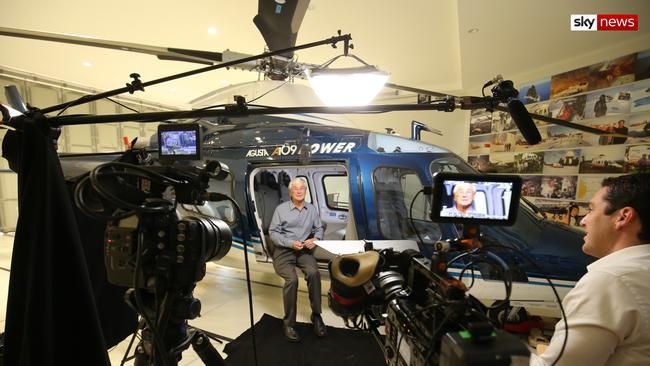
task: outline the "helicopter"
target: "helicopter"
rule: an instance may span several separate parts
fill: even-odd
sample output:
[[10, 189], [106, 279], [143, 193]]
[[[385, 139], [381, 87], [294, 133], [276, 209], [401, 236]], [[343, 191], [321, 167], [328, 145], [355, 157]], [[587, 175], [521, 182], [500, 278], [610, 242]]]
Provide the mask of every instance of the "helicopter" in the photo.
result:
[[[319, 207], [321, 220], [327, 224], [325, 240], [403, 240], [415, 242], [422, 251], [432, 250], [435, 241], [456, 238], [460, 233], [454, 225], [434, 223], [427, 219], [427, 202], [423, 198], [414, 205], [417, 210], [411, 215], [407, 210], [417, 191], [432, 183], [433, 174], [440, 171], [475, 172], [461, 157], [446, 149], [413, 139], [357, 129], [344, 122], [336, 123], [333, 118], [309, 115], [261, 116], [208, 118], [200, 121], [204, 134], [204, 156], [218, 160], [228, 166], [233, 173], [228, 187], [214, 183], [211, 189], [228, 192], [243, 208], [244, 222], [250, 234], [247, 240], [234, 218], [233, 208], [224, 203], [181, 207], [187, 212], [222, 219], [233, 224], [235, 248], [243, 250], [247, 245], [260, 267], [272, 272], [271, 259], [273, 246], [266, 234], [271, 213], [275, 206], [288, 198], [287, 185], [292, 178], [303, 177], [309, 184], [308, 200]], [[567, 226], [540, 218], [534, 206], [522, 202], [517, 222], [510, 228], [484, 227], [483, 232], [487, 240], [515, 245], [534, 258], [560, 289], [561, 294], [566, 293], [585, 272], [592, 259], [581, 253], [582, 233]], [[295, 45], [297, 30], [309, 1], [260, 2], [259, 12], [254, 21], [264, 37], [270, 51], [277, 51]], [[0, 35], [29, 38], [151, 53], [162, 59], [200, 63], [212, 65], [244, 58], [241, 54], [199, 52], [192, 50], [164, 49], [151, 51], [137, 45], [105, 42], [49, 34], [0, 28]], [[550, 292], [539, 291], [543, 274], [527, 264], [515, 255], [504, 253], [516, 274], [511, 304], [520, 304], [528, 309], [549, 309], [557, 305]], [[300, 74], [305, 65], [294, 62], [290, 53], [268, 57], [258, 63], [233, 66], [255, 70], [262, 73], [276, 85]], [[72, 177], [103, 161], [114, 159], [117, 155], [60, 156], [67, 177]], [[479, 298], [493, 299], [501, 279], [489, 268], [482, 268], [481, 272], [470, 275], [478, 281], [473, 290]], [[239, 267], [242, 263], [240, 251], [234, 251], [221, 262]], [[316, 255], [323, 270], [333, 255], [329, 251], [317, 250]], [[544, 116], [533, 116], [539, 120], [560, 123], [597, 133], [585, 126], [573, 125]], [[415, 228], [423, 239], [421, 243], [406, 221], [410, 217], [414, 217]], [[292, 11], [281, 11], [282, 19], [272, 18], [279, 6]], [[149, 149], [157, 148], [157, 141], [151, 138], [145, 146]], [[449, 269], [451, 274], [459, 276], [463, 266]], [[447, 94], [423, 91], [429, 95], [439, 97]], [[400, 91], [416, 89], [391, 85]]]

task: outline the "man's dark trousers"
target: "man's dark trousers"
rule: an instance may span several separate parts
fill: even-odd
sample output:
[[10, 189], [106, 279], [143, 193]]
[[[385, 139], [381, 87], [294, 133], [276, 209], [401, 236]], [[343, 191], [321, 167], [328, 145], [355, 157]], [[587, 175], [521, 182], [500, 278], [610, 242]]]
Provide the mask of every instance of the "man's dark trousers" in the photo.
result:
[[298, 279], [295, 267], [299, 267], [305, 275], [305, 279], [307, 282], [312, 313], [321, 314], [321, 282], [317, 264], [315, 259], [311, 252], [306, 249], [299, 251], [290, 248], [280, 247], [276, 246], [273, 255], [273, 263], [276, 273], [282, 277], [285, 281], [283, 292], [284, 309], [285, 315], [283, 320], [284, 324], [292, 327], [296, 324], [297, 302]]

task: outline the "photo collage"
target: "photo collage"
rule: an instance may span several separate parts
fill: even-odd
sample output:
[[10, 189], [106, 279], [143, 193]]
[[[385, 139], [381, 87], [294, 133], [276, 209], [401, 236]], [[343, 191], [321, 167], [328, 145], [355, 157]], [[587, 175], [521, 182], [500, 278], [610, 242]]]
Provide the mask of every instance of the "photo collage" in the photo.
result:
[[561, 119], [565, 121], [606, 131], [609, 135], [599, 135], [568, 127], [535, 120], [542, 139], [537, 145], [528, 145], [508, 113], [497, 111], [474, 110], [471, 114], [468, 159], [469, 164], [482, 173], [518, 174], [523, 178], [522, 195], [542, 210], [547, 218], [578, 226], [581, 218], [586, 214], [588, 202], [605, 177], [650, 170], [650, 49], [520, 85], [518, 98], [526, 105], [529, 113]]

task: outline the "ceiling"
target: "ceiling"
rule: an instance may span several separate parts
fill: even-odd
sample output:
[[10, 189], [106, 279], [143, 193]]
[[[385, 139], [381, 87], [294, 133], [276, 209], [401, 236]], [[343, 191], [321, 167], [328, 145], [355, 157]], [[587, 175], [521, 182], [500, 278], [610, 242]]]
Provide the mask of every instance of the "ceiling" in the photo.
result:
[[[312, 0], [299, 32], [297, 45], [334, 36], [339, 29], [352, 35], [355, 55], [390, 72], [392, 83], [448, 92], [472, 90], [498, 73], [507, 77], [549, 75], [557, 64], [583, 66], [580, 55], [593, 55], [613, 47], [630, 52], [650, 47], [650, 25], [645, 17], [650, 14], [650, 2], [645, 0], [603, 0], [596, 2], [589, 0], [413, 0], [399, 1], [377, 0]], [[251, 20], [257, 11], [257, 1], [189, 0], [181, 2], [168, 0], [108, 1], [66, 0], [6, 0], [0, 13], [0, 25], [6, 27], [90, 36], [104, 39], [159, 46], [218, 51], [229, 50], [256, 55], [264, 51], [264, 41]], [[136, 72], [146, 81], [202, 67], [196, 64], [157, 60], [154, 56], [117, 51], [0, 36], [0, 65], [72, 83], [108, 90], [122, 87], [129, 79], [129, 74]], [[218, 70], [147, 88], [146, 92], [137, 94], [139, 98], [184, 107], [190, 100], [224, 86], [258, 79], [257, 73], [234, 70]], [[638, 32], [570, 32], [569, 14], [599, 14], [639, 14], [640, 22]], [[298, 52], [299, 61], [319, 64], [340, 53], [327, 45]], [[216, 33], [208, 34], [208, 27], [215, 27]], [[473, 28], [479, 29], [474, 33], [467, 32]]]

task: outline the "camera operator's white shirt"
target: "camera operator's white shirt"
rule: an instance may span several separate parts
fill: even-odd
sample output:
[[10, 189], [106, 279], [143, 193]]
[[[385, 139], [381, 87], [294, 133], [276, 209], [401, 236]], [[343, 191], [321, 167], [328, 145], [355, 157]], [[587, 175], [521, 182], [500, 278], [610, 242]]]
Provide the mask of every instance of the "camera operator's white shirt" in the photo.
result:
[[[617, 251], [594, 262], [587, 267], [588, 271], [564, 299], [563, 303], [569, 327], [568, 341], [562, 357], [556, 365], [587, 366], [607, 365], [644, 366], [650, 365], [650, 245], [642, 244]], [[565, 335], [564, 321], [560, 320], [556, 325], [554, 335], [546, 351], [540, 357], [531, 357], [531, 366], [551, 365], [559, 355]]]

